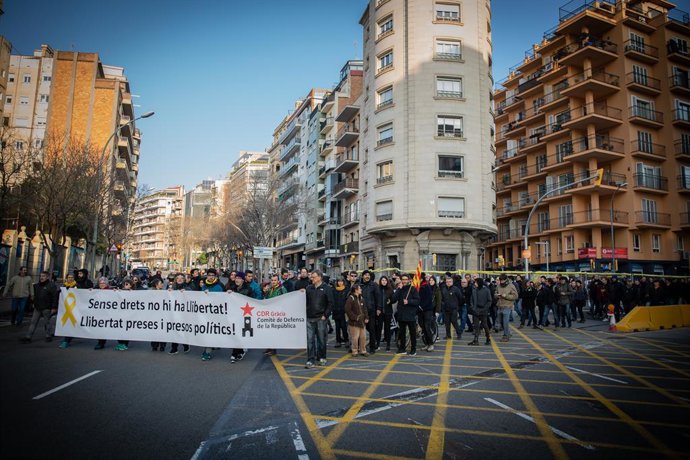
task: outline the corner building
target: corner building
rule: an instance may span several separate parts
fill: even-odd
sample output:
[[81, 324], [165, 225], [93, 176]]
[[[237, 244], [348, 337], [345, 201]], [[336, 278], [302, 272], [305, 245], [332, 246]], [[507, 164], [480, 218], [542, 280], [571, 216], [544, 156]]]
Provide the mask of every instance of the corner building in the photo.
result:
[[492, 186], [494, 156], [492, 140], [493, 133], [490, 5], [488, 1], [450, 0], [372, 0], [360, 20], [364, 35], [364, 85], [360, 143], [361, 159], [360, 183], [361, 209], [359, 248], [362, 268], [400, 267], [409, 270], [415, 267], [420, 258], [426, 270], [475, 270], [484, 266], [484, 250], [496, 230], [493, 213], [495, 195]]
[[[560, 186], [574, 183], [571, 187], [548, 196], [535, 211], [528, 227], [533, 269], [545, 269], [548, 260], [552, 271], [610, 270], [614, 253], [619, 272], [674, 274], [688, 269], [690, 193], [690, 51], [690, 16], [667, 1], [608, 1], [571, 3], [559, 8], [559, 24], [544, 34], [544, 40], [527, 51], [523, 60], [514, 67], [495, 95], [497, 136], [497, 203], [498, 237], [491, 249], [492, 260], [504, 260], [508, 268], [522, 267], [521, 253], [528, 215], [539, 196]], [[575, 183], [594, 174], [601, 167], [605, 173], [600, 187], [589, 181]]]

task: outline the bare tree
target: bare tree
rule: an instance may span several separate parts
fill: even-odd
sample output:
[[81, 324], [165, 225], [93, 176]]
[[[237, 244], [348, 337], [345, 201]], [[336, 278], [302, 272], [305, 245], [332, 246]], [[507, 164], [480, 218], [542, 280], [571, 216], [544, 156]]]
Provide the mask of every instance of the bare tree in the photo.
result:
[[32, 170], [32, 165], [37, 153], [29, 143], [28, 141], [17, 136], [14, 129], [7, 127], [0, 127], [0, 217], [5, 218], [17, 215], [19, 211], [18, 207], [20, 200], [20, 189], [23, 182]]

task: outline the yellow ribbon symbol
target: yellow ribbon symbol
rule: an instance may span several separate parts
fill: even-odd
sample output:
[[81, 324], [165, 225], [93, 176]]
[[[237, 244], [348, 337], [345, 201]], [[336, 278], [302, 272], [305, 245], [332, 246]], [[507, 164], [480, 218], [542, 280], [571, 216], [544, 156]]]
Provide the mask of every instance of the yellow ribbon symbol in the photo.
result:
[[65, 312], [62, 317], [61, 322], [64, 327], [68, 319], [71, 322], [73, 327], [76, 326], [77, 321], [73, 313], [73, 311], [76, 307], [77, 302], [74, 293], [68, 293], [63, 303], [65, 308]]

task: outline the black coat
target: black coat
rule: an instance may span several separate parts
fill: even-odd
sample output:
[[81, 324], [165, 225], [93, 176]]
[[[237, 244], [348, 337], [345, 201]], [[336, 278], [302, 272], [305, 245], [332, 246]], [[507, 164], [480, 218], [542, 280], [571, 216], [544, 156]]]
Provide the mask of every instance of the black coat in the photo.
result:
[[299, 278], [294, 284], [294, 290], [306, 289], [307, 287], [311, 285], [309, 278]]
[[34, 308], [40, 311], [47, 309], [57, 309], [59, 296], [59, 291], [57, 286], [51, 281], [47, 281], [44, 283], [38, 283], [34, 284], [34, 296], [33, 300]]
[[333, 304], [333, 296], [332, 289], [329, 285], [322, 283], [318, 288], [312, 284], [308, 285], [306, 288], [306, 306], [307, 318], [313, 320], [329, 316], [331, 312]]
[[463, 290], [457, 286], [453, 285], [449, 288], [441, 289], [443, 310], [447, 311], [457, 311], [465, 302]]
[[382, 310], [383, 305], [382, 302], [381, 292], [379, 286], [371, 280], [367, 283], [361, 283], [362, 291], [362, 297], [365, 307], [369, 310], [369, 315], [371, 318], [375, 314], [375, 310]]
[[333, 304], [332, 315], [334, 320], [345, 320], [345, 304], [348, 297], [348, 289], [346, 288], [340, 291], [333, 289]]
[[381, 296], [383, 308], [383, 312], [386, 314], [393, 314], [394, 290], [391, 288], [388, 289], [380, 285]]
[[[413, 322], [417, 320], [417, 309], [420, 303], [419, 291], [411, 285], [404, 286], [395, 293], [395, 299], [398, 303], [397, 309], [398, 315], [398, 321], [403, 322]], [[406, 306], [403, 302], [406, 298], [408, 302]]]

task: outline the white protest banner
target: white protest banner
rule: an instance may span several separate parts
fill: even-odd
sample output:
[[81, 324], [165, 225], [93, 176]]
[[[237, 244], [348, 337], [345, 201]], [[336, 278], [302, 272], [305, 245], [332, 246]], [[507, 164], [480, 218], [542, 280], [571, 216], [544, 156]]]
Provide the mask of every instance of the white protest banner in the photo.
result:
[[301, 349], [306, 348], [306, 298], [303, 292], [297, 291], [267, 300], [257, 300], [235, 293], [225, 293], [189, 291], [143, 290], [138, 291], [73, 289], [61, 288], [56, 331], [57, 336], [99, 339], [168, 342], [209, 347], [234, 348], [268, 348]]

